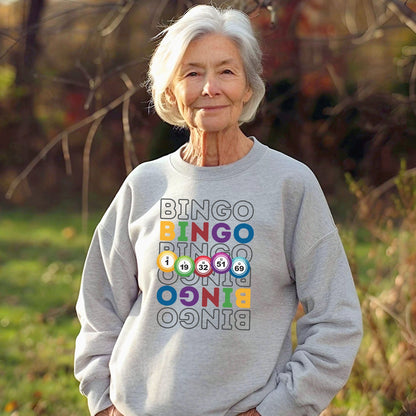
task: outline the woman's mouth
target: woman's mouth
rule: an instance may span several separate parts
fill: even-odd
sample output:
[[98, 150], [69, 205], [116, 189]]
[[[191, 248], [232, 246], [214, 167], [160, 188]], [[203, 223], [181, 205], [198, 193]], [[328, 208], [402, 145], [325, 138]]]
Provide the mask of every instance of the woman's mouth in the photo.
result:
[[211, 111], [220, 110], [226, 108], [226, 106], [224, 105], [218, 105], [216, 106], [206, 106], [200, 107], [197, 109], [201, 110], [206, 111]]

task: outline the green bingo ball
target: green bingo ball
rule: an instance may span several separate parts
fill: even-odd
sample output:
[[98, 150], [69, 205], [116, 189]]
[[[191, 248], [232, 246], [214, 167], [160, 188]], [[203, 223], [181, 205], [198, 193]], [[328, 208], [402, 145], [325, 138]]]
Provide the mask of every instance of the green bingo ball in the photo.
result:
[[187, 277], [191, 275], [194, 272], [195, 266], [194, 262], [192, 258], [188, 256], [182, 256], [176, 259], [174, 266], [175, 272], [179, 275], [183, 277]]

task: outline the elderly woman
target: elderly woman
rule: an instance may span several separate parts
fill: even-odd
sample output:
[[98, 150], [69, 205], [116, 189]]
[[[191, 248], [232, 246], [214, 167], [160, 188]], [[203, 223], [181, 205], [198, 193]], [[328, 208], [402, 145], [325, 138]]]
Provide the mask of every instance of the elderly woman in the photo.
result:
[[[318, 415], [347, 380], [361, 339], [362, 332], [360, 308], [347, 260], [323, 194], [312, 172], [302, 164], [244, 135], [239, 126], [252, 119], [264, 94], [260, 51], [247, 17], [237, 10], [219, 10], [211, 6], [196, 6], [165, 30], [150, 64], [149, 83], [155, 109], [162, 119], [171, 124], [189, 129], [190, 141], [172, 154], [141, 165], [127, 178], [96, 230], [86, 260], [77, 308], [81, 326], [76, 346], [75, 373], [92, 415], [159, 416], [231, 416], [235, 415], [306, 416]], [[291, 325], [300, 301], [306, 314], [297, 321], [297, 346], [292, 348]]]

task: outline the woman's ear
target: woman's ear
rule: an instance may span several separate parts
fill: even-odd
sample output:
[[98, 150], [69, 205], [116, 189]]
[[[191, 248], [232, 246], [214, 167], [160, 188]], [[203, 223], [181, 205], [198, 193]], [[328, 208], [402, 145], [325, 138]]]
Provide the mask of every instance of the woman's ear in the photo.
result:
[[249, 86], [247, 86], [247, 88], [243, 98], [243, 104], [246, 104], [252, 98], [253, 92], [252, 88]]
[[171, 105], [175, 105], [176, 103], [176, 98], [173, 92], [169, 86], [165, 91], [165, 93], [166, 101]]

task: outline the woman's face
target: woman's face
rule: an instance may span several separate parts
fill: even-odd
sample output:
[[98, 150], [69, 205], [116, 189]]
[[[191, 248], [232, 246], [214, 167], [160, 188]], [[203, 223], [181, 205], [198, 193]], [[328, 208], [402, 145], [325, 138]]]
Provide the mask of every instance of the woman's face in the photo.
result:
[[168, 92], [168, 99], [175, 103], [189, 128], [194, 128], [211, 133], [216, 132], [223, 132], [232, 127], [238, 126], [238, 121], [244, 105], [251, 97], [252, 91], [247, 82], [243, 64], [239, 51], [234, 42], [227, 37], [217, 34], [208, 34], [191, 42], [184, 55], [173, 83], [172, 87]]

